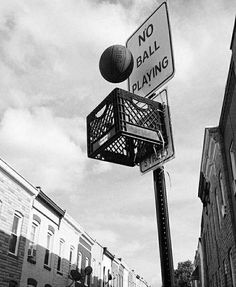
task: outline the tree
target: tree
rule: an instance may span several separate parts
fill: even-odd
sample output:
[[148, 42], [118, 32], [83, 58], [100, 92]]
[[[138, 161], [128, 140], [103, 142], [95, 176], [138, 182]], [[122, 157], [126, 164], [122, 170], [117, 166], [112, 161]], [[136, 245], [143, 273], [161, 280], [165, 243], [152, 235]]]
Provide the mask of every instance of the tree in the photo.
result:
[[177, 287], [191, 287], [191, 275], [193, 271], [193, 265], [191, 261], [190, 260], [186, 260], [188, 261], [180, 262], [178, 264], [178, 268], [174, 271], [175, 285]]

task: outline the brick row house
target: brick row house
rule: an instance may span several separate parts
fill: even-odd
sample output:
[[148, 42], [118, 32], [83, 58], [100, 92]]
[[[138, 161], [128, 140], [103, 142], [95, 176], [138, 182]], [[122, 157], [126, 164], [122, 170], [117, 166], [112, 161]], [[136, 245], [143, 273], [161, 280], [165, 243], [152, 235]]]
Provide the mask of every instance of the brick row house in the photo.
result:
[[210, 128], [206, 128], [205, 131], [201, 163], [198, 195], [201, 200], [203, 205], [200, 236], [197, 249], [194, 260], [195, 269], [192, 275], [193, 282], [193, 286], [216, 287], [236, 286], [236, 88], [236, 29], [234, 24], [231, 46], [232, 54], [221, 113], [218, 127]]
[[38, 193], [38, 190], [25, 180], [16, 172], [8, 166], [5, 162], [0, 160], [0, 286], [4, 287], [8, 286], [12, 287], [19, 286], [17, 282], [20, 282], [22, 272], [22, 268], [24, 260], [27, 234], [30, 223], [30, 215], [33, 202]]
[[119, 258], [111, 253], [107, 248], [103, 246], [89, 235], [66, 211], [62, 209], [43, 192], [40, 187], [34, 187], [7, 164], [0, 159], [0, 287], [7, 287], [100, 287], [143, 287], [148, 286], [147, 282], [132, 270]]

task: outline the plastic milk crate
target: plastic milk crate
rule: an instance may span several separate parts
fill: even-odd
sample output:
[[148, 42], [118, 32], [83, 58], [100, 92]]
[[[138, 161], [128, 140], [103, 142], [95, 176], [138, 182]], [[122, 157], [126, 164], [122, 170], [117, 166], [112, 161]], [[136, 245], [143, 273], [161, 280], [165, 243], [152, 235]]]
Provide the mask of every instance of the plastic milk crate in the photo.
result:
[[96, 159], [120, 164], [128, 166], [133, 166], [137, 164], [149, 153], [163, 149], [167, 141], [166, 131], [165, 130], [163, 106], [161, 103], [142, 97], [136, 95], [124, 90], [116, 88], [87, 116], [87, 146], [88, 157]]

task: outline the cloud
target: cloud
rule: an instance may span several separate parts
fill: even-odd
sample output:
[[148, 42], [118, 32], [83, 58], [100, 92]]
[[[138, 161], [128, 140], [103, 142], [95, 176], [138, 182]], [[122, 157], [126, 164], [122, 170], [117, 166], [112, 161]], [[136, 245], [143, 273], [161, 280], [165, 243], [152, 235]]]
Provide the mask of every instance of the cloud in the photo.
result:
[[[126, 257], [135, 256], [137, 253], [142, 252], [140, 253], [144, 252], [145, 248], [145, 244], [137, 240], [133, 240], [133, 241], [128, 242], [120, 248], [120, 253], [124, 255]], [[125, 258], [124, 259], [125, 261]]]
[[[102, 93], [104, 82], [98, 71], [98, 64], [99, 56], [108, 45], [125, 42], [126, 36], [126, 23], [120, 19], [123, 9], [118, 9], [114, 5], [106, 6], [100, 6], [95, 9], [86, 1], [80, 1], [76, 5], [75, 1], [60, 2], [56, 1], [35, 3], [25, 1], [19, 6], [15, 0], [7, 4], [0, 4], [1, 10], [0, 35], [2, 40], [0, 45], [1, 81], [0, 91], [2, 95], [1, 102], [1, 111], [10, 106], [15, 107], [15, 95], [18, 94], [18, 105], [29, 107], [42, 105], [52, 106], [61, 116], [76, 115], [81, 101], [90, 97], [95, 101], [94, 92], [100, 100], [106, 93]], [[116, 33], [116, 39], [113, 38]], [[99, 26], [99, 34], [97, 30]]]
[[137, 233], [147, 234], [149, 232], [155, 232], [156, 227], [151, 217], [145, 216], [141, 214], [137, 219], [137, 215], [128, 214], [126, 213], [124, 214], [116, 212], [110, 212], [104, 223], [104, 214], [98, 214], [96, 218], [95, 218], [93, 222], [91, 222], [90, 227], [95, 228], [103, 223], [104, 224], [108, 227], [118, 228], [121, 229], [125, 228], [123, 231], [123, 235], [130, 232], [130, 228], [134, 227], [138, 230]]
[[117, 245], [118, 241], [118, 237], [117, 233], [112, 231], [108, 229], [95, 229], [91, 231], [91, 233], [94, 239], [98, 240], [97, 241], [102, 243], [102, 246], [107, 247], [111, 252], [115, 252], [109, 249]]
[[136, 255], [137, 253], [138, 252], [142, 252], [141, 253], [145, 251], [145, 245], [140, 243], [139, 241], [135, 240], [130, 241], [124, 244], [118, 248], [117, 247], [121, 241], [121, 236], [118, 236], [118, 234], [109, 230], [104, 229], [100, 230], [94, 230], [92, 231], [93, 237], [94, 238], [105, 247], [107, 247], [111, 253], [112, 253], [116, 256], [122, 256], [124, 261], [129, 258]]
[[94, 164], [91, 163], [92, 167], [93, 168], [88, 171], [95, 175], [98, 175], [102, 173], [106, 172], [112, 169], [112, 167], [111, 163], [107, 162], [97, 162]]
[[85, 166], [85, 155], [80, 146], [84, 144], [83, 128], [75, 125], [81, 121], [78, 119], [71, 120], [54, 117], [50, 110], [46, 108], [38, 108], [31, 111], [27, 110], [22, 110], [10, 109], [6, 111], [1, 122], [0, 133], [1, 148], [2, 152], [2, 157], [8, 159], [9, 164], [14, 163], [14, 167], [24, 176], [34, 184], [39, 185], [48, 192], [52, 193], [58, 190], [64, 190], [67, 192], [73, 192], [77, 184], [76, 181], [82, 179]]

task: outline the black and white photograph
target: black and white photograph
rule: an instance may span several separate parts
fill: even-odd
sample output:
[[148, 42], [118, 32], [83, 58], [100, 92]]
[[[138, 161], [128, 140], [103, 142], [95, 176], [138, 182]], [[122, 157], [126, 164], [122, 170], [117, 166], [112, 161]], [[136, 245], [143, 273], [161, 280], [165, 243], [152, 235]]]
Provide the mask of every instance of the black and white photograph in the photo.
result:
[[1, 0], [0, 5], [0, 287], [236, 287], [236, 0], [20, 0]]

